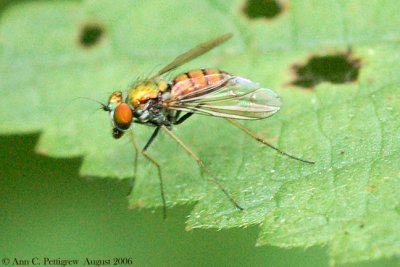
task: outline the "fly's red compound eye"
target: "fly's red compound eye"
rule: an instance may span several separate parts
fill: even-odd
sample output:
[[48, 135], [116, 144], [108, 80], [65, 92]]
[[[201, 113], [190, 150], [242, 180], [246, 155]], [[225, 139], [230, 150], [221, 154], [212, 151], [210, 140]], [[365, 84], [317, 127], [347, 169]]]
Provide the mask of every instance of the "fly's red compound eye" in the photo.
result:
[[133, 115], [131, 110], [128, 104], [124, 103], [120, 103], [115, 109], [113, 119], [114, 117], [114, 123], [117, 128], [121, 130], [126, 130], [130, 127], [132, 120]]

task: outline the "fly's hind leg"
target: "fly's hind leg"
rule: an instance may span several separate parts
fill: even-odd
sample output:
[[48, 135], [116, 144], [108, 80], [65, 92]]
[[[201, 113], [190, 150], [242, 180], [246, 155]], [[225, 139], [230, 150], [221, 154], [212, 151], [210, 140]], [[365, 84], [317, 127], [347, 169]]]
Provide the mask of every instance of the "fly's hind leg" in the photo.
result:
[[206, 166], [200, 158], [188, 147], [166, 126], [163, 125], [162, 128], [164, 130], [193, 158], [194, 158], [203, 171], [204, 170], [207, 174], [212, 180], [221, 190], [233, 205], [240, 210], [244, 210], [243, 209], [238, 203], [228, 192], [223, 186], [218, 179], [213, 176], [211, 172]]
[[275, 150], [279, 153], [290, 158], [306, 163], [310, 164], [314, 164], [315, 162], [307, 160], [305, 160], [289, 154], [268, 143], [267, 141], [260, 138], [253, 132], [247, 128], [245, 127], [235, 120], [227, 118], [226, 119], [226, 120], [249, 135], [256, 140], [269, 147]]
[[158, 173], [159, 182], [160, 188], [161, 197], [163, 205], [163, 218], [166, 219], [167, 213], [166, 208], [166, 204], [164, 190], [163, 181], [162, 176], [161, 167], [158, 162], [148, 155], [146, 150], [148, 149], [148, 148], [155, 139], [158, 134], [160, 127], [157, 127], [144, 147], [141, 152], [142, 155], [154, 165], [156, 166]]

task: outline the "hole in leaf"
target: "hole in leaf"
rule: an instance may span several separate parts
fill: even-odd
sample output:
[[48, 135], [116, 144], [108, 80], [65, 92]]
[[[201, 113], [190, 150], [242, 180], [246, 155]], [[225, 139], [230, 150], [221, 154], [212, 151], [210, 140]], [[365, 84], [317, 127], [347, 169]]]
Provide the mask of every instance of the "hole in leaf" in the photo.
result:
[[275, 0], [247, 0], [247, 1], [243, 8], [243, 12], [245, 13], [247, 17], [252, 18], [264, 18], [271, 19], [275, 17], [281, 13], [283, 9], [283, 8], [282, 4]]
[[79, 40], [80, 44], [84, 46], [85, 47], [91, 47], [97, 44], [101, 39], [104, 34], [104, 29], [101, 25], [97, 24], [85, 24], [82, 28], [80, 33]]
[[356, 81], [358, 77], [360, 66], [361, 68], [361, 60], [352, 57], [350, 50], [349, 52], [343, 53], [319, 56], [313, 56], [303, 65], [295, 64], [292, 68], [296, 75], [296, 79], [290, 84], [306, 88], [312, 88], [322, 82], [330, 82], [336, 84], [347, 83]]

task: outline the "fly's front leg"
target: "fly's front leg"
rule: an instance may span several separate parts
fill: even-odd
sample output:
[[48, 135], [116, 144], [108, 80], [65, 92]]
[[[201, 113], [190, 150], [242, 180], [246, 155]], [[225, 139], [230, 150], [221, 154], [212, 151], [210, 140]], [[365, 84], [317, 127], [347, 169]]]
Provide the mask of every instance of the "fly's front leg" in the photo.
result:
[[237, 202], [228, 192], [223, 186], [218, 179], [213, 176], [211, 172], [206, 166], [200, 158], [189, 148], [166, 126], [162, 125], [162, 129], [166, 131], [192, 158], [194, 158], [199, 165], [208, 175], [212, 180], [221, 190], [233, 205], [240, 210], [244, 210], [243, 209]]
[[132, 178], [130, 182], [130, 194], [132, 194], [135, 183], [137, 173], [137, 169], [138, 157], [139, 149], [138, 145], [136, 141], [136, 139], [132, 131], [130, 131], [131, 141], [131, 142], [133, 145], [135, 153], [134, 156], [134, 163], [133, 174]]
[[268, 143], [267, 141], [260, 138], [253, 132], [235, 120], [227, 118], [226, 119], [226, 120], [235, 126], [240, 129], [253, 138], [258, 141], [265, 145], [275, 150], [279, 153], [290, 158], [306, 163], [310, 164], [314, 164], [315, 162], [307, 160], [305, 160], [289, 154]]
[[158, 162], [148, 155], [146, 150], [148, 149], [148, 148], [155, 139], [158, 134], [160, 127], [157, 127], [148, 141], [144, 147], [141, 152], [142, 155], [154, 165], [156, 166], [158, 173], [158, 175], [160, 187], [161, 196], [163, 205], [163, 218], [166, 219], [167, 213], [166, 208], [166, 204], [164, 190], [163, 181], [162, 176], [161, 167]]

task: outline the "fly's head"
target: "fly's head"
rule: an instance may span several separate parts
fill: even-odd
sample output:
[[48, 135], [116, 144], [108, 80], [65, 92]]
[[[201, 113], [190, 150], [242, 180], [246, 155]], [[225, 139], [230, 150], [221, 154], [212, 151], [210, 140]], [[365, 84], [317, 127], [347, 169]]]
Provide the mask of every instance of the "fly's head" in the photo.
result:
[[129, 105], [123, 101], [122, 92], [118, 91], [114, 91], [109, 97], [108, 104], [103, 106], [103, 110], [108, 111], [110, 115], [113, 127], [112, 135], [115, 139], [119, 139], [123, 135], [125, 131], [129, 129], [132, 123], [133, 116], [132, 111]]

